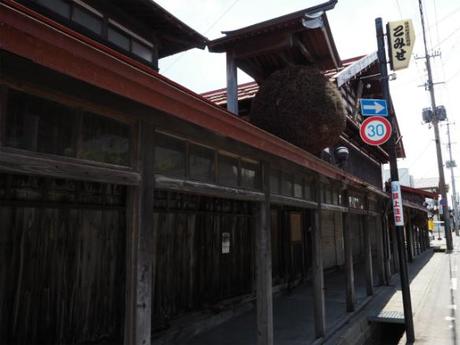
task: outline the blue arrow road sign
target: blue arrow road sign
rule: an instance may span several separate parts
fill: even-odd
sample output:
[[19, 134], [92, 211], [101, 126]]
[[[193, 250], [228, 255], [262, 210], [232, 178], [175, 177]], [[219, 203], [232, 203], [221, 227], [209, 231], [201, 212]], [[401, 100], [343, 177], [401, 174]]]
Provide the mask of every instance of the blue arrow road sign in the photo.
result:
[[386, 100], [382, 99], [360, 99], [361, 110], [361, 114], [364, 116], [388, 116], [388, 111], [387, 104]]

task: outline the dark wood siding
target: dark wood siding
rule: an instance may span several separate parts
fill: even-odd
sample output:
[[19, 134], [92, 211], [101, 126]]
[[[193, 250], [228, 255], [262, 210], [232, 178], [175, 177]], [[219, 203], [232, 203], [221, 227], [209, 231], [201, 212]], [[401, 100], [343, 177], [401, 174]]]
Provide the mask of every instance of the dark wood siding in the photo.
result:
[[123, 341], [123, 332], [125, 285], [125, 258], [126, 232], [124, 204], [125, 200], [124, 188], [110, 185], [0, 174], [0, 339], [2, 344], [70, 344], [108, 342], [120, 345]]
[[[155, 228], [157, 232], [156, 251], [156, 264], [153, 325], [156, 329], [168, 326], [170, 320], [188, 311], [221, 308], [220, 303], [231, 298], [251, 293], [254, 279], [254, 227], [252, 204], [245, 202], [176, 193], [159, 191], [155, 193]], [[228, 253], [223, 250], [224, 239], [229, 239]]]

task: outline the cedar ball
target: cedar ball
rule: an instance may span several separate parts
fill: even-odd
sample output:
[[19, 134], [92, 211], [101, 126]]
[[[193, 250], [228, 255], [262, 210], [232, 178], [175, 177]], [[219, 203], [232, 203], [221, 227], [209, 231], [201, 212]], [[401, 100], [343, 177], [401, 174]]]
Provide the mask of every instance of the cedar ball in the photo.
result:
[[291, 66], [275, 72], [268, 77], [262, 84], [252, 103], [250, 117], [252, 123], [265, 130], [314, 154], [318, 154], [325, 148], [336, 144], [346, 125], [346, 116], [341, 95], [336, 87], [322, 74], [318, 68], [309, 66]]

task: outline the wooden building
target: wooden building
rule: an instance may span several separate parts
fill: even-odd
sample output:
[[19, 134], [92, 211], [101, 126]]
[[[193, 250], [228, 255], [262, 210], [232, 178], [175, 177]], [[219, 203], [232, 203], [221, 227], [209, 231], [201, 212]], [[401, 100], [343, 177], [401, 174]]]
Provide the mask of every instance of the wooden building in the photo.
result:
[[[254, 126], [235, 115], [235, 101], [230, 112], [159, 74], [157, 59], [192, 48], [232, 46], [226, 40], [211, 42], [150, 0], [89, 0], [2, 0], [0, 4], [0, 344], [77, 344], [81, 343], [150, 344], [153, 335], [173, 326], [177, 317], [212, 308], [218, 310], [238, 300], [256, 298], [258, 340], [261, 345], [273, 343], [272, 287], [293, 285], [309, 278], [314, 283], [316, 333], [319, 338], [325, 335], [324, 268], [341, 267], [346, 271], [346, 296], [349, 311], [355, 308], [353, 263], [363, 262], [369, 296], [374, 292], [373, 270], [383, 284], [390, 274], [392, 255], [388, 225], [388, 194], [380, 189], [378, 170], [387, 157], [385, 149], [362, 147], [357, 136], [358, 120], [356, 102], [363, 92], [361, 76], [373, 74], [376, 67], [375, 56], [342, 62], [336, 51], [324, 11], [333, 7], [333, 1], [226, 36], [241, 42], [253, 30], [271, 34], [282, 26], [286, 28], [277, 46], [273, 43], [274, 59], [263, 48], [254, 56], [243, 43], [238, 54], [229, 53], [229, 77], [239, 65], [246, 71], [258, 71], [255, 81], [286, 62], [307, 63], [318, 61], [326, 73], [334, 77], [343, 93], [349, 109], [347, 129], [340, 140], [352, 150], [350, 165], [342, 168], [325, 161]], [[294, 43], [280, 59], [276, 59], [287, 38]], [[229, 78], [229, 94], [237, 95], [235, 79]], [[408, 204], [410, 213], [419, 206]], [[380, 92], [374, 80], [373, 92]]]

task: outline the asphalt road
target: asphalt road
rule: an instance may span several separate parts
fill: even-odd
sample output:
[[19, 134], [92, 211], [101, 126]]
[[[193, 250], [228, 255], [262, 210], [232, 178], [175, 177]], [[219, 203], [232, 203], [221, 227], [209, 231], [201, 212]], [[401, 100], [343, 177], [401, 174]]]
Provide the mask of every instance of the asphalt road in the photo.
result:
[[[460, 345], [460, 341], [459, 337], [460, 331], [460, 316], [460, 289], [459, 285], [460, 273], [460, 237], [456, 237], [453, 233], [454, 245], [454, 249], [452, 253], [436, 253], [422, 270], [425, 272], [429, 272], [428, 279], [424, 279], [424, 283], [417, 290], [412, 292], [420, 294], [418, 297], [418, 303], [413, 306], [416, 339], [415, 344], [446, 345]], [[401, 343], [405, 343], [404, 339]]]

